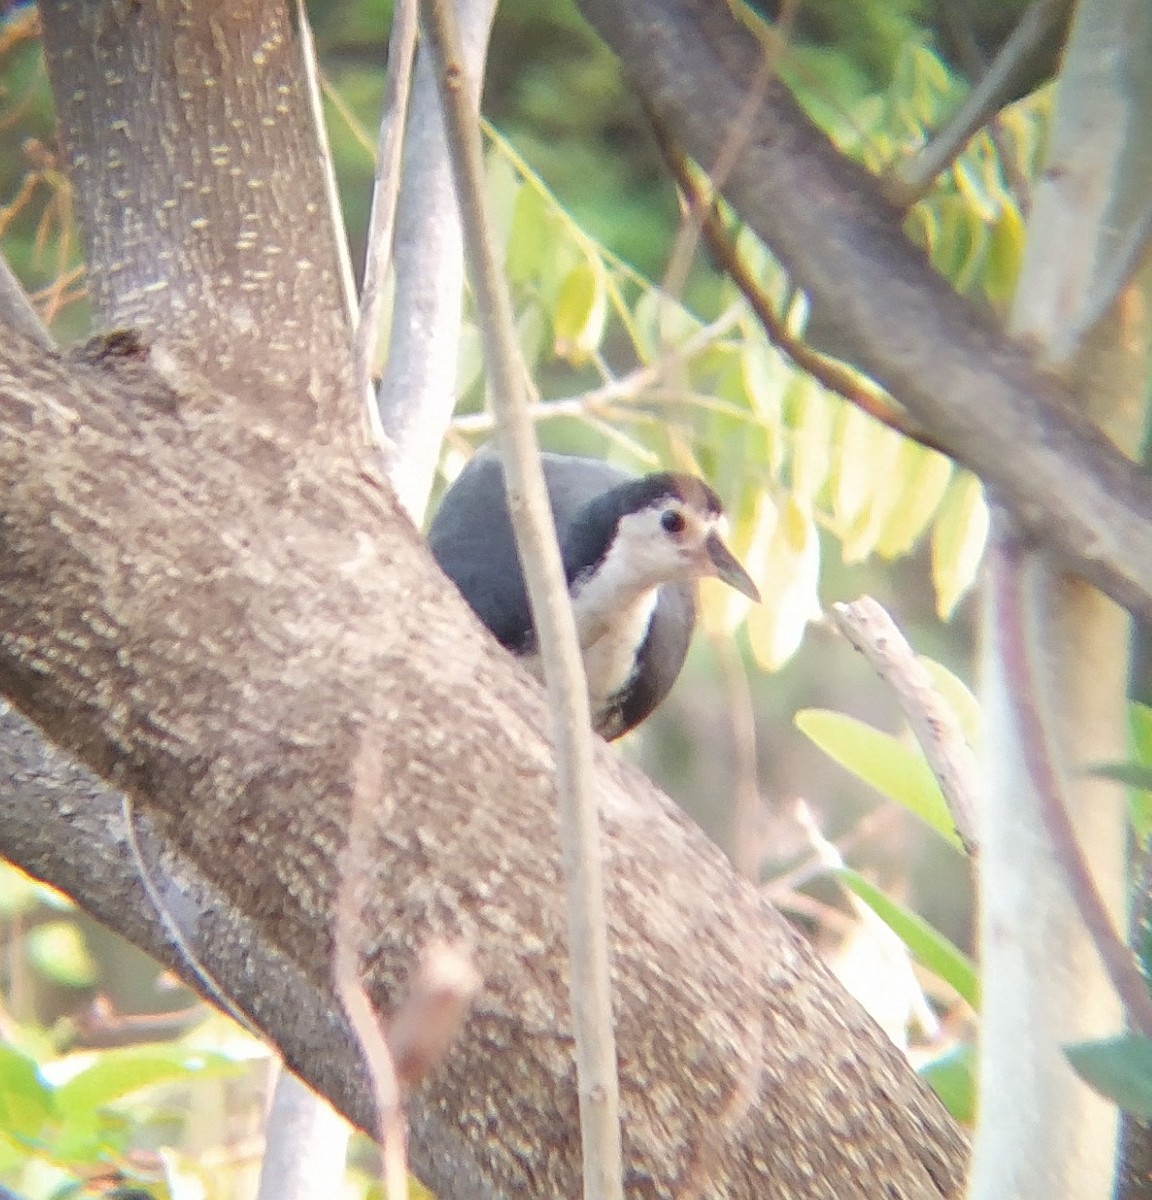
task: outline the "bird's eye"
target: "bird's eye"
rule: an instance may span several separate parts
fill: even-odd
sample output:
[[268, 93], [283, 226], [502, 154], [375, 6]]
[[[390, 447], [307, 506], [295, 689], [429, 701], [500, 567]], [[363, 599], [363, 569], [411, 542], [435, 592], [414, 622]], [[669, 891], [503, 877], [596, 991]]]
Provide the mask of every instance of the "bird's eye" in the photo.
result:
[[663, 529], [667, 532], [674, 535], [684, 531], [686, 524], [686, 519], [682, 513], [674, 509], [667, 509], [662, 514], [660, 519]]

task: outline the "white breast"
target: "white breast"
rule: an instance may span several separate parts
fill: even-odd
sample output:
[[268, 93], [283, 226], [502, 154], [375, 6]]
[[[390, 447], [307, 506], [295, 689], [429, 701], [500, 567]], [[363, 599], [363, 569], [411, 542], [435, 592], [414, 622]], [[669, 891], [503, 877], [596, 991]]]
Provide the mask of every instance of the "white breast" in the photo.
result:
[[[577, 591], [573, 597], [573, 606], [588, 686], [589, 702], [594, 725], [598, 725], [612, 698], [625, 686], [635, 669], [636, 653], [646, 637], [658, 599], [657, 588], [643, 591], [630, 603], [613, 608], [610, 617], [599, 602], [598, 590], [594, 583]], [[520, 660], [541, 681], [543, 674], [539, 654], [535, 651]]]

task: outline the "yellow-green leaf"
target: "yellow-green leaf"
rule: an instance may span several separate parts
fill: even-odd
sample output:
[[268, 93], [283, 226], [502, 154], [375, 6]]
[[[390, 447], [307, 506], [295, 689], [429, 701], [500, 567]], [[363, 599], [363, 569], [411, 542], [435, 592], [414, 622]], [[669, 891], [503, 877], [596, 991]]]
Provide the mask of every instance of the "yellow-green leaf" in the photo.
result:
[[75, 921], [67, 919], [47, 922], [32, 929], [25, 938], [29, 960], [41, 974], [52, 981], [70, 987], [85, 987], [95, 982], [97, 974], [95, 963]]
[[856, 405], [851, 403], [842, 405], [835, 438], [835, 457], [831, 477], [831, 490], [833, 510], [837, 524], [842, 531], [851, 528], [863, 512], [873, 492], [877, 479], [875, 460], [881, 426]]
[[974, 476], [965, 472], [957, 475], [947, 493], [935, 521], [932, 539], [932, 575], [936, 594], [938, 614], [943, 621], [950, 618], [960, 600], [974, 582], [984, 552], [989, 526], [989, 515], [980, 483]]
[[962, 680], [940, 662], [922, 655], [917, 657], [928, 673], [935, 689], [951, 709], [969, 746], [978, 749], [982, 730], [982, 711], [975, 695]]
[[809, 507], [826, 480], [829, 471], [832, 424], [832, 405], [829, 398], [818, 384], [807, 376], [796, 375], [788, 392], [787, 404], [793, 435], [790, 477], [793, 491], [797, 499]]
[[859, 873], [849, 868], [840, 868], [833, 874], [858, 897], [866, 903], [901, 940], [915, 959], [949, 985], [973, 1008], [978, 1010], [980, 1003], [979, 976], [976, 964], [953, 943], [916, 913], [886, 895]]
[[556, 355], [575, 365], [584, 364], [599, 346], [603, 334], [607, 313], [607, 297], [603, 271], [599, 265], [586, 260], [577, 264], [568, 274], [563, 282], [553, 315], [554, 348]]
[[911, 551], [934, 515], [947, 489], [953, 470], [951, 461], [943, 455], [908, 442], [904, 453], [915, 459], [899, 502], [891, 511], [886, 524], [876, 543], [876, 551], [885, 558], [896, 558]]
[[962, 846], [938, 783], [919, 748], [904, 743], [897, 738], [845, 714], [821, 709], [808, 709], [797, 712], [794, 719], [798, 728], [835, 761], [882, 794], [905, 808], [957, 849]]
[[819, 538], [810, 510], [791, 495], [777, 511], [763, 565], [762, 578], [767, 582], [762, 603], [749, 608], [747, 625], [754, 656], [764, 669], [774, 671], [780, 668], [798, 648], [809, 620], [819, 612], [818, 589], [820, 562]]
[[554, 211], [542, 193], [535, 187], [522, 184], [515, 200], [505, 262], [509, 277], [515, 284], [524, 284], [536, 278], [545, 259], [554, 252], [557, 233]]
[[985, 292], [993, 302], [999, 305], [1006, 304], [1014, 294], [1019, 275], [1025, 243], [1025, 227], [1023, 219], [1014, 205], [1006, 202], [1001, 208], [997, 221], [992, 225], [984, 268], [983, 284]]
[[911, 467], [911, 459], [905, 454], [906, 438], [883, 426], [878, 426], [874, 437], [871, 465], [874, 477], [867, 506], [854, 527], [842, 541], [842, 556], [845, 563], [849, 564], [863, 561], [871, 554], [892, 513], [904, 494]]

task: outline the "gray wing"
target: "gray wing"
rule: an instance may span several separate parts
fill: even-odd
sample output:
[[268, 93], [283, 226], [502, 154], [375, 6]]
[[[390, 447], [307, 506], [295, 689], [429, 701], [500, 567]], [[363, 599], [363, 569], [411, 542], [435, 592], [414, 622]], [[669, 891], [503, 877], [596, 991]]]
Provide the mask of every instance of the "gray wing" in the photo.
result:
[[[534, 636], [529, 605], [506, 502], [502, 468], [495, 448], [486, 448], [477, 453], [446, 492], [428, 530], [428, 542], [434, 557], [484, 624], [505, 647], [520, 654], [533, 649]], [[595, 459], [544, 454], [542, 460], [550, 501], [561, 541], [570, 522], [585, 503], [631, 477], [624, 471]]]
[[[501, 464], [494, 448], [485, 448], [475, 455], [446, 493], [429, 528], [428, 541], [434, 557], [482, 622], [504, 646], [517, 654], [533, 650], [535, 638], [527, 595], [506, 502]], [[626, 691], [601, 732], [615, 738], [641, 721], [664, 699], [680, 672], [695, 627], [695, 589], [687, 585], [668, 584], [663, 587], [639, 659], [633, 688]], [[571, 522], [587, 502], [633, 476], [619, 468], [595, 459], [544, 454], [542, 460], [549, 496], [561, 543]]]

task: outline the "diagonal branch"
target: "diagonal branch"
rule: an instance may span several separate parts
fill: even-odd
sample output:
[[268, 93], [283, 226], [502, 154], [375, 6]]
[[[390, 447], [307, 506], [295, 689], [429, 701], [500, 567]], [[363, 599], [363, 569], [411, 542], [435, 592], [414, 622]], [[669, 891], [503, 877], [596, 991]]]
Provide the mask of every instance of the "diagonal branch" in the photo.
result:
[[[952, 456], [978, 474], [1024, 529], [1131, 612], [1152, 621], [1152, 482], [1080, 414], [1062, 383], [1037, 367], [1027, 347], [1004, 335], [936, 273], [901, 231], [900, 214], [884, 200], [879, 182], [836, 150], [779, 83], [768, 88], [746, 147], [724, 181], [723, 194], [743, 219], [763, 238], [820, 311], [835, 314], [839, 335], [860, 367], [886, 389]], [[743, 111], [760, 69], [761, 47], [724, 6], [705, 0], [582, 0], [581, 8], [620, 57], [634, 86], [667, 134], [698, 162], [713, 162]]]

